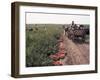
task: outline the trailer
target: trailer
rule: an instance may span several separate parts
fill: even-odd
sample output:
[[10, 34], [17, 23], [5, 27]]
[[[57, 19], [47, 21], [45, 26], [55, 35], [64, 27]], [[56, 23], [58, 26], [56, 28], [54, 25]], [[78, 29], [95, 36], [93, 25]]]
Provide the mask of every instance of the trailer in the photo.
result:
[[84, 28], [84, 26], [80, 25], [80, 27], [76, 28], [71, 28], [67, 30], [67, 35], [69, 39], [76, 40], [80, 40], [85, 41], [85, 37], [87, 34], [88, 32], [89, 34], [89, 30]]

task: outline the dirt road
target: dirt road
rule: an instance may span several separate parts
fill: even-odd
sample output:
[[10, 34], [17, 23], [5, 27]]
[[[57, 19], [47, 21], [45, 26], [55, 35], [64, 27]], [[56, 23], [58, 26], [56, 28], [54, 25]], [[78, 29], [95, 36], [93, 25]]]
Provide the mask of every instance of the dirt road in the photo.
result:
[[64, 43], [66, 54], [65, 58], [62, 60], [63, 64], [66, 65], [72, 65], [85, 64], [89, 64], [89, 44], [87, 43], [83, 43], [79, 44], [81, 43], [76, 43], [69, 39], [67, 36], [63, 35]]

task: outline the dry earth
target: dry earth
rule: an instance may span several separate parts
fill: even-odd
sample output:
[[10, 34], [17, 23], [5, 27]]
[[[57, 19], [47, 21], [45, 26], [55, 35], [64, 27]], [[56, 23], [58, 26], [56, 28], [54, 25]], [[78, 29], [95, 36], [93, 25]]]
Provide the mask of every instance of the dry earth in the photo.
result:
[[81, 43], [76, 43], [69, 39], [67, 36], [63, 35], [64, 42], [63, 43], [65, 47], [66, 55], [64, 59], [62, 61], [64, 65], [74, 65], [85, 64], [89, 64], [89, 43], [83, 43], [79, 44]]

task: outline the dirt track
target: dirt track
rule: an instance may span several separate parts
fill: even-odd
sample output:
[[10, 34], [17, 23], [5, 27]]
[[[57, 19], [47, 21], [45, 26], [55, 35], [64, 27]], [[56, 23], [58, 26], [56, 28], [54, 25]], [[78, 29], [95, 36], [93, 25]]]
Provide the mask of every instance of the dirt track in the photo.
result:
[[72, 65], [85, 64], [89, 64], [89, 44], [87, 43], [80, 43], [82, 44], [78, 43], [75, 43], [67, 37], [68, 36], [63, 35], [64, 43], [66, 54], [66, 55], [64, 59], [62, 61], [64, 65]]

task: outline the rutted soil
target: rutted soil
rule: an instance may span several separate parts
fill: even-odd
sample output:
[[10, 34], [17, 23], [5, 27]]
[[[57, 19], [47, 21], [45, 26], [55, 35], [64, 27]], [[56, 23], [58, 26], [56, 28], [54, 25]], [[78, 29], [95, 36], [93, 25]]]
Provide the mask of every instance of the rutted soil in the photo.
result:
[[64, 42], [63, 43], [65, 47], [66, 55], [64, 59], [62, 61], [64, 66], [65, 65], [74, 65], [85, 64], [89, 64], [89, 43], [76, 43], [69, 39], [67, 36], [63, 35], [63, 38]]

